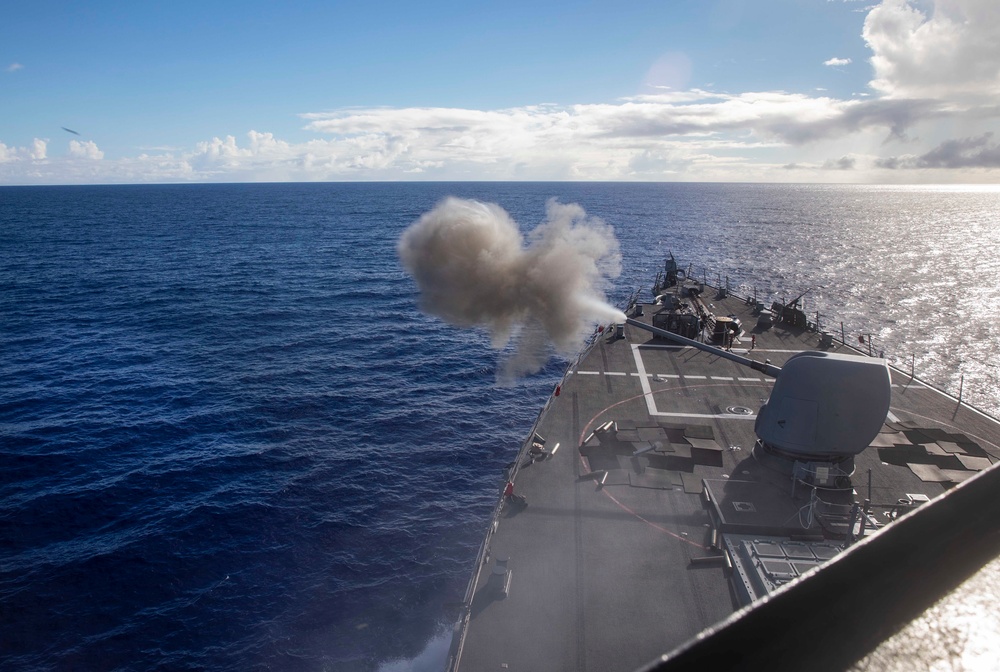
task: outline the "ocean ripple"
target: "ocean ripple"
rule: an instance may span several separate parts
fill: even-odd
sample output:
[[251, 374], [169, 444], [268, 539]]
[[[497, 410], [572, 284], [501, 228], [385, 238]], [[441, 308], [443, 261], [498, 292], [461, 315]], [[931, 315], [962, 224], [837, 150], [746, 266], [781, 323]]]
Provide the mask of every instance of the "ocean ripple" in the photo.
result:
[[807, 307], [835, 331], [877, 333], [877, 347], [954, 392], [964, 374], [965, 397], [997, 413], [998, 367], [982, 354], [993, 341], [992, 308], [1000, 304], [1000, 231], [992, 223], [1000, 203], [997, 191], [897, 187], [460, 183], [0, 188], [0, 344], [6, 365], [0, 391], [0, 659], [3, 669], [188, 669], [375, 670], [443, 654], [441, 626], [454, 616], [500, 485], [501, 476], [567, 362], [555, 356], [539, 374], [506, 387], [496, 384], [500, 358], [484, 333], [461, 331], [420, 314], [415, 289], [396, 261], [395, 241], [402, 230], [447, 194], [498, 202], [528, 231], [543, 218], [548, 197], [577, 203], [616, 228], [626, 269], [608, 296], [619, 303], [635, 288], [648, 288], [668, 248], [696, 274], [772, 298], [792, 297], [807, 289]]

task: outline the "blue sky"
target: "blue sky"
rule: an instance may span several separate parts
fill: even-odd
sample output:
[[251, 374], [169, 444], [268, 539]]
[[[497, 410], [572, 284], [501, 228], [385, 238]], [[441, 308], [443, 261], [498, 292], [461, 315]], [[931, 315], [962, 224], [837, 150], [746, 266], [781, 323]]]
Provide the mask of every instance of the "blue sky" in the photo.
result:
[[1000, 25], [1000, 4], [992, 0], [887, 0], [878, 4], [838, 0], [735, 0], [676, 2], [427, 2], [420, 3], [260, 2], [85, 3], [23, 2], [3, 10], [4, 39], [0, 43], [0, 173], [1, 184], [200, 181], [533, 179], [836, 182], [997, 182], [1000, 175], [997, 98], [1000, 93], [1000, 50], [993, 36]]

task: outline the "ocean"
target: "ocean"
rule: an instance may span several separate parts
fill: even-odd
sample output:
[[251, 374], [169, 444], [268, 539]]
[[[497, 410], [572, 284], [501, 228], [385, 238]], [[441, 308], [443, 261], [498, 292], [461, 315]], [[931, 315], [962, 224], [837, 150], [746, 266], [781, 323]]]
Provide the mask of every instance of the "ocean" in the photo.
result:
[[548, 198], [579, 205], [614, 228], [622, 250], [623, 272], [607, 289], [611, 304], [649, 287], [669, 250], [694, 275], [767, 300], [803, 297], [806, 311], [834, 334], [856, 344], [863, 333], [893, 363], [995, 415], [1000, 413], [1000, 372], [992, 354], [1000, 340], [994, 317], [1000, 302], [1000, 189], [986, 187], [563, 183], [383, 183], [0, 187], [0, 668], [7, 670], [438, 670], [503, 474], [568, 362], [555, 353], [540, 372], [513, 382], [497, 382], [501, 358], [483, 331], [459, 329], [420, 312], [417, 288], [396, 257], [396, 242], [404, 229], [448, 195], [499, 203], [527, 233], [543, 219]]

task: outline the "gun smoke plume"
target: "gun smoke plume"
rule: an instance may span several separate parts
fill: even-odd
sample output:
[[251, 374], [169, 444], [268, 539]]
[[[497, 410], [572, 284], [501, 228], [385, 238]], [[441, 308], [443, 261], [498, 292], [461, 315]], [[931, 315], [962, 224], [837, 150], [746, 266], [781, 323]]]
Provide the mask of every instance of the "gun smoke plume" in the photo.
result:
[[460, 327], [485, 327], [491, 334], [493, 347], [502, 349], [515, 333], [519, 334], [516, 353], [502, 365], [501, 378], [508, 379], [537, 371], [544, 364], [548, 342], [565, 355], [576, 351], [595, 322], [625, 321], [624, 313], [606, 303], [602, 290], [607, 279], [619, 276], [622, 267], [619, 246], [611, 227], [597, 217], [589, 217], [580, 205], [548, 200], [546, 220], [527, 236], [527, 246], [514, 221], [500, 205], [449, 197], [404, 231], [396, 247], [401, 260], [420, 288], [422, 310]]

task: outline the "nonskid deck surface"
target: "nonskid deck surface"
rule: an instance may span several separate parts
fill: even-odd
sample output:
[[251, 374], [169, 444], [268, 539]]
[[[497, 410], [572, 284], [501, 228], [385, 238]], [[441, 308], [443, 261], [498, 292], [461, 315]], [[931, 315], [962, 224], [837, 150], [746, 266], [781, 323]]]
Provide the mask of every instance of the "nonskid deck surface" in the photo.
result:
[[[629, 324], [622, 339], [603, 334], [568, 373], [537, 426], [547, 454], [533, 461], [527, 449], [519, 455], [514, 490], [528, 498], [528, 507], [506, 506], [488, 543], [488, 554], [477, 575], [458, 667], [467, 670], [632, 670], [677, 646], [734, 612], [755, 591], [726, 566], [720, 549], [745, 550], [778, 581], [821, 563], [843, 545], [834, 522], [821, 526], [809, 512], [809, 493], [792, 491], [792, 481], [753, 456], [755, 418], [773, 383], [762, 374], [696, 348], [673, 345]], [[1000, 428], [995, 421], [892, 368], [892, 403], [884, 431], [858, 459], [849, 487], [831, 495], [887, 505], [923, 495], [930, 499], [1000, 458]], [[740, 316], [748, 332], [732, 351], [780, 366], [797, 351], [819, 349], [819, 333], [777, 326], [765, 331], [753, 329], [756, 319], [742, 299], [713, 300], [715, 314]], [[498, 559], [509, 558], [506, 582], [491, 573]], [[874, 509], [873, 521], [885, 525], [894, 514], [889, 507]], [[837, 340], [827, 351], [858, 354]], [[646, 306], [644, 322], [656, 308]]]

